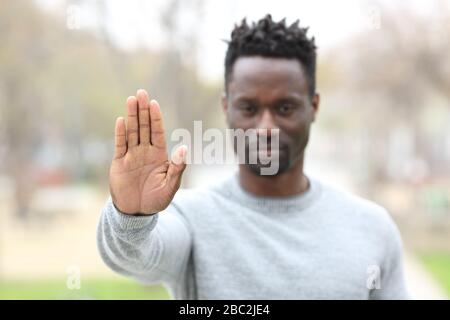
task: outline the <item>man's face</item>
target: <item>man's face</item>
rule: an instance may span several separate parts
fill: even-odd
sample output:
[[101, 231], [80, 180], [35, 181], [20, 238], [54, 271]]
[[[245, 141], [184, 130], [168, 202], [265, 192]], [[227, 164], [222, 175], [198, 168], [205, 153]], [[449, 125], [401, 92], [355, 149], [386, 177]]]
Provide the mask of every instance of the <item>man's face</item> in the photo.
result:
[[[228, 124], [231, 129], [279, 129], [279, 135], [278, 174], [285, 172], [295, 164], [302, 159], [304, 150], [308, 142], [310, 127], [315, 118], [319, 103], [319, 97], [316, 93], [313, 98], [309, 97], [307, 78], [299, 61], [295, 59], [275, 58], [270, 58], [255, 56], [238, 58], [234, 65], [228, 85], [228, 92], [222, 101]], [[255, 174], [260, 174], [261, 164], [246, 164]], [[246, 154], [251, 153], [254, 146], [246, 144]], [[267, 134], [270, 138], [270, 130], [260, 130], [261, 134]]]

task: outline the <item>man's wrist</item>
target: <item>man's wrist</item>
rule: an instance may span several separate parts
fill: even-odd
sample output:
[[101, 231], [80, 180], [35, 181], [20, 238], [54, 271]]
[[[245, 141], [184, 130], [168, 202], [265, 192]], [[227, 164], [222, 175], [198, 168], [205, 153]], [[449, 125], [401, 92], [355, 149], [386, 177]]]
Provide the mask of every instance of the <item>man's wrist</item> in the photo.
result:
[[138, 212], [136, 213], [128, 213], [120, 209], [116, 204], [113, 198], [112, 199], [112, 203], [114, 207], [119, 213], [130, 216], [135, 216], [139, 217], [146, 216], [153, 216], [159, 212], [150, 213], [150, 214]]
[[158, 219], [158, 213], [150, 215], [146, 214], [136, 215], [127, 214], [120, 211], [111, 199], [109, 205], [111, 209], [106, 212], [112, 224], [116, 226], [116, 230], [136, 230], [144, 228], [148, 228], [153, 229]]

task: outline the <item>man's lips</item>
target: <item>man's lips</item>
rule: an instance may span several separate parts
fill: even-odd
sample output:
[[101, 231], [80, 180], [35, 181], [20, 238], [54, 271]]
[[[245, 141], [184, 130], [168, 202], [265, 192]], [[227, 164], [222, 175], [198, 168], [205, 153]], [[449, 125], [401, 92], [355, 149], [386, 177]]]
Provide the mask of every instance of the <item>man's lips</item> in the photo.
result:
[[249, 152], [253, 155], [257, 154], [259, 156], [272, 156], [284, 154], [288, 151], [284, 148], [271, 149], [271, 147], [263, 148], [265, 147], [262, 148], [249, 148]]

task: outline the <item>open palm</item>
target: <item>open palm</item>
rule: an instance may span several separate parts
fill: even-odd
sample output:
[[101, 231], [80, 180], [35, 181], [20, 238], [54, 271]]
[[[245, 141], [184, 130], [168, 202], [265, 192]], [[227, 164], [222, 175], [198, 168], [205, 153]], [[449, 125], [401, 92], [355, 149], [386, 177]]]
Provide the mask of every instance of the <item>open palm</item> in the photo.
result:
[[111, 165], [109, 174], [110, 190], [113, 202], [117, 209], [126, 214], [151, 214], [161, 211], [167, 207], [180, 186], [182, 174], [186, 166], [185, 159], [187, 149], [183, 146], [177, 149], [172, 157], [171, 161], [168, 159], [161, 112], [159, 104], [155, 100], [149, 101], [148, 93], [144, 90], [138, 90], [136, 97], [132, 96], [127, 99], [127, 125], [122, 117], [116, 119], [115, 134], [115, 154]]

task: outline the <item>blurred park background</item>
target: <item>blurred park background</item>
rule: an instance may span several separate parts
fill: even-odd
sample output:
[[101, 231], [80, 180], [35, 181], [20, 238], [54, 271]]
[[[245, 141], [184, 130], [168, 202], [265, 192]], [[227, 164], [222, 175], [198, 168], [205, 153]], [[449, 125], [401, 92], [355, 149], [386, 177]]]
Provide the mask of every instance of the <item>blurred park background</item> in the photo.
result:
[[[114, 119], [125, 113], [124, 100], [139, 88], [146, 88], [162, 105], [167, 133], [176, 128], [192, 129], [194, 120], [203, 120], [203, 128], [225, 128], [219, 101], [223, 83], [223, 62], [227, 40], [234, 23], [246, 16], [251, 22], [269, 13], [277, 20], [286, 17], [289, 23], [299, 18], [301, 25], [308, 26], [318, 45], [318, 90], [321, 94], [321, 106], [307, 152], [306, 172], [337, 186], [368, 198], [386, 207], [398, 224], [404, 241], [406, 277], [411, 291], [416, 298], [445, 299], [450, 298], [450, 58], [450, 1], [313, 1], [203, 0], [116, 0], [1, 0], [0, 8], [0, 299], [104, 299], [115, 298], [166, 299], [170, 297], [162, 286], [142, 287], [112, 272], [103, 264], [96, 250], [95, 233], [100, 211], [108, 195], [107, 174], [112, 155]], [[184, 176], [183, 187], [193, 187], [213, 182], [210, 177], [223, 178], [236, 169], [232, 166], [191, 165]]]

